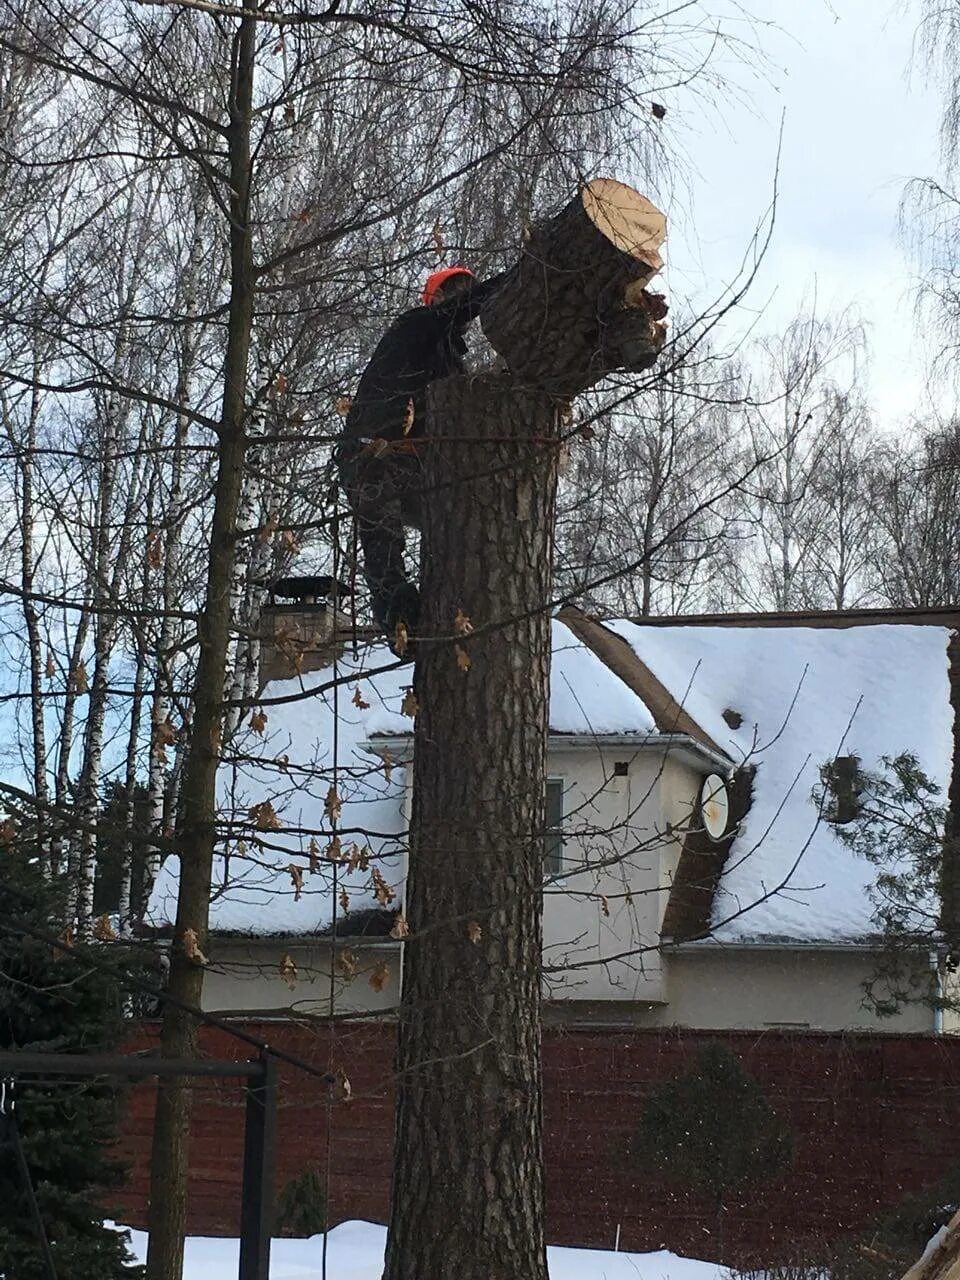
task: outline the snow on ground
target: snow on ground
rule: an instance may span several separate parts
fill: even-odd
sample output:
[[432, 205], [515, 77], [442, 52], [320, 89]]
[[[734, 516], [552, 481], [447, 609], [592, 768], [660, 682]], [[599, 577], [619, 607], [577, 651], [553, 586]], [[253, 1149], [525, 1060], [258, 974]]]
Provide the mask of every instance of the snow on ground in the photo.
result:
[[[600, 1250], [548, 1247], [548, 1257], [550, 1280], [720, 1280], [730, 1273], [721, 1265], [684, 1258], [666, 1251], [636, 1254]], [[327, 1274], [330, 1280], [381, 1280], [386, 1227], [360, 1221], [350, 1221], [333, 1228], [328, 1237]], [[236, 1239], [192, 1238], [187, 1241], [184, 1280], [236, 1280], [239, 1248]], [[274, 1240], [272, 1247], [270, 1280], [320, 1280], [322, 1237], [305, 1240]], [[146, 1257], [146, 1234], [134, 1230], [131, 1234], [134, 1252], [141, 1261]]]
[[[402, 842], [404, 769], [396, 767], [386, 779], [380, 759], [360, 750], [360, 744], [376, 735], [405, 735], [412, 732], [412, 721], [399, 712], [412, 673], [409, 667], [367, 677], [364, 673], [395, 661], [385, 646], [375, 644], [355, 659], [348, 652], [339, 660], [336, 674], [347, 681], [334, 690], [323, 688], [335, 678], [332, 667], [291, 680], [272, 682], [262, 691], [267, 722], [263, 736], [245, 728], [236, 743], [237, 755], [251, 757], [223, 767], [217, 780], [221, 821], [245, 821], [251, 806], [269, 800], [283, 825], [263, 835], [270, 848], [237, 852], [237, 840], [229, 841], [230, 859], [216, 858], [210, 927], [215, 931], [248, 935], [313, 934], [330, 922], [333, 902], [331, 865], [322, 859], [329, 837], [315, 836], [320, 853], [313, 873], [309, 872], [308, 836], [295, 829], [330, 830], [323, 806], [331, 780], [336, 699], [338, 788], [343, 804], [339, 827], [344, 848], [355, 840], [367, 844], [376, 856], [375, 865], [399, 897], [402, 859], [396, 854]], [[562, 733], [655, 732], [654, 722], [644, 703], [559, 622], [554, 622], [550, 729]], [[147, 920], [158, 927], [174, 923], [180, 866], [175, 856], [166, 860], [151, 894]], [[338, 888], [346, 888], [352, 909], [375, 906], [370, 873], [359, 869], [339, 872]], [[291, 861], [304, 869], [303, 886], [297, 901], [289, 868]], [[294, 701], [271, 706], [270, 699], [304, 693]], [[358, 707], [353, 700], [357, 690], [367, 707]]]
[[[842, 629], [679, 626], [659, 627], [620, 622], [611, 624], [710, 736], [736, 760], [748, 760], [757, 766], [752, 806], [730, 856], [714, 912], [715, 924], [787, 880], [788, 888], [716, 932], [719, 940], [770, 938], [852, 940], [871, 931], [871, 892], [876, 868], [843, 847], [827, 822], [819, 822], [810, 794], [818, 781], [818, 766], [840, 755], [859, 755], [863, 769], [876, 770], [880, 757], [914, 751], [924, 771], [946, 791], [953, 750], [947, 655], [948, 629], [930, 626], [874, 625]], [[742, 727], [732, 731], [720, 714], [727, 707], [743, 715]]]

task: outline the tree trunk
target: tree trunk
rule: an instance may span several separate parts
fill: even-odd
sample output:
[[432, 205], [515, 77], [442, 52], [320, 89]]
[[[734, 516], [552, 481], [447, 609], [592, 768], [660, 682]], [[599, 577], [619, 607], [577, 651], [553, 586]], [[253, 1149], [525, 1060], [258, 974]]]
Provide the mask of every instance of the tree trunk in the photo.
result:
[[549, 601], [552, 575], [557, 449], [541, 442], [557, 436], [557, 413], [547, 394], [521, 391], [506, 377], [457, 378], [431, 388], [431, 431], [444, 438], [429, 454], [422, 550], [423, 634], [450, 638], [459, 611], [485, 632], [474, 639], [422, 641], [415, 683], [422, 703], [416, 724], [414, 802], [406, 909], [412, 936], [406, 946], [399, 1046], [399, 1096], [393, 1201], [385, 1280], [545, 1280], [539, 1067], [542, 862], [550, 641]]
[[416, 721], [413, 808], [405, 908], [411, 935], [405, 949], [398, 1054], [398, 1096], [393, 1188], [384, 1280], [546, 1280], [541, 1137], [540, 1024], [543, 850], [555, 507], [560, 418], [557, 405], [616, 368], [652, 365], [665, 339], [661, 306], [641, 289], [659, 265], [663, 216], [633, 190], [602, 178], [586, 186], [562, 212], [532, 233], [520, 262], [481, 311], [481, 324], [510, 371], [448, 379], [429, 388], [421, 560], [421, 609], [415, 679], [420, 708]]
[[[245, 9], [234, 42], [227, 138], [230, 170], [230, 245], [231, 281], [217, 470], [206, 597], [199, 625], [199, 658], [192, 701], [194, 710], [179, 809], [178, 835], [180, 870], [177, 915], [171, 952], [169, 991], [179, 1002], [198, 1007], [202, 1000], [203, 952], [207, 944], [212, 867], [215, 844], [215, 790], [224, 712], [223, 694], [230, 630], [230, 602], [237, 517], [246, 445], [245, 404], [254, 304], [254, 274], [250, 217], [250, 133], [257, 20], [253, 9]], [[147, 1263], [147, 1280], [181, 1280], [186, 1213], [190, 1120], [190, 1085], [173, 1079], [159, 1084], [151, 1166], [150, 1229]], [[196, 1024], [190, 1016], [170, 1005], [164, 1007], [160, 1048], [163, 1056], [189, 1058], [198, 1056]]]
[[663, 312], [642, 288], [663, 265], [658, 251], [667, 230], [664, 215], [629, 186], [602, 177], [584, 186], [560, 214], [534, 228], [519, 261], [480, 313], [484, 333], [517, 378], [562, 397], [573, 397], [615, 369], [644, 370], [654, 363], [664, 343]]

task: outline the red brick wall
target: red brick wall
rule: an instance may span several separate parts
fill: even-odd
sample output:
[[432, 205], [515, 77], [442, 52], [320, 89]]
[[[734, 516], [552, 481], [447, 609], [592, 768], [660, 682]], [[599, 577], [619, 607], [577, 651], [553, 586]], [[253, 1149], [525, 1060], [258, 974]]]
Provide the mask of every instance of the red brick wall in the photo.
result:
[[[599, 1029], [544, 1032], [545, 1145], [548, 1189], [548, 1238], [551, 1242], [612, 1248], [619, 1223], [623, 1250], [669, 1248], [692, 1256], [767, 1263], [796, 1254], [803, 1241], [831, 1240], [864, 1224], [874, 1213], [934, 1180], [959, 1158], [956, 1136], [960, 1129], [960, 1038], [768, 1032], [714, 1033], [668, 1030], [618, 1031]], [[708, 1039], [720, 1039], [736, 1052], [795, 1134], [796, 1152], [791, 1170], [778, 1184], [748, 1191], [727, 1206], [720, 1222], [711, 1208], [661, 1185], [622, 1153], [646, 1094], [656, 1082], [681, 1072]], [[334, 1222], [350, 1217], [386, 1221], [392, 1135], [392, 1027], [364, 1024], [337, 1031], [332, 1060], [351, 1078], [353, 1099], [333, 1107], [331, 1205]], [[200, 1081], [196, 1084], [189, 1230], [199, 1234], [236, 1234], [239, 1215], [243, 1114], [242, 1092], [237, 1082]], [[328, 1101], [323, 1083], [293, 1067], [281, 1070], [278, 1187], [304, 1167], [325, 1167]], [[122, 1146], [132, 1166], [124, 1203], [126, 1222], [144, 1226], [154, 1088], [145, 1084], [131, 1091]], [[331, 1056], [327, 1033], [275, 1022], [247, 1022], [244, 1029], [325, 1069]], [[246, 1058], [243, 1046], [220, 1032], [205, 1030], [202, 1045], [209, 1056]], [[137, 1045], [149, 1042], [153, 1031], [147, 1027]]]

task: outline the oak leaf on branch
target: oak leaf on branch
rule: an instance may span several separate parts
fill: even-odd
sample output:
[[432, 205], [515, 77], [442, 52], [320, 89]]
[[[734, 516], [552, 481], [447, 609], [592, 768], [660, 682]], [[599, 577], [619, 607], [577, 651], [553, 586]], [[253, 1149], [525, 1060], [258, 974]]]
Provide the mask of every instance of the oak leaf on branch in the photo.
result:
[[199, 966], [206, 965], [207, 959], [199, 945], [198, 934], [192, 927], [184, 928], [181, 938], [183, 949], [188, 960]]
[[409, 936], [410, 932], [409, 926], [403, 912], [399, 910], [395, 917], [393, 926], [390, 931], [390, 936], [397, 940], [403, 939]]
[[369, 709], [370, 704], [362, 697], [360, 686], [358, 685], [354, 690], [353, 696], [351, 700], [354, 706], [361, 710]]
[[375, 992], [382, 992], [389, 977], [389, 966], [386, 962], [381, 960], [376, 965], [373, 969], [368, 980], [371, 987]]
[[414, 719], [419, 711], [419, 704], [413, 688], [409, 687], [405, 692], [401, 704], [400, 710], [401, 714], [409, 718]]
[[342, 802], [335, 784], [331, 783], [324, 801], [324, 811], [327, 818], [330, 822], [335, 822], [340, 818], [342, 807]]
[[93, 926], [92, 935], [95, 940], [103, 942], [115, 940], [117, 936], [108, 915], [104, 913], [96, 919]]
[[281, 977], [285, 982], [290, 990], [294, 989], [297, 983], [298, 973], [297, 965], [289, 953], [285, 953], [280, 962], [279, 967], [279, 973]]
[[248, 813], [249, 822], [258, 830], [279, 830], [281, 825], [280, 820], [270, 800], [264, 800], [250, 807]]
[[287, 870], [290, 875], [294, 891], [294, 902], [299, 901], [302, 895], [303, 885], [303, 869], [297, 863], [289, 863]]
[[374, 865], [370, 871], [375, 900], [382, 906], [387, 906], [396, 898], [396, 894], [386, 881], [378, 868]]

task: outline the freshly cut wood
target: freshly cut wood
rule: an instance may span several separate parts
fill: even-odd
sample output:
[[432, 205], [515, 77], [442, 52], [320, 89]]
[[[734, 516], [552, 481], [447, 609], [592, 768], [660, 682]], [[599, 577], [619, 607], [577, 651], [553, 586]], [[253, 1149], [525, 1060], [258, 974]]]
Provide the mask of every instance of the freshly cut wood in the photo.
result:
[[615, 246], [649, 267], [651, 276], [661, 269], [663, 262], [658, 250], [666, 238], [666, 217], [652, 202], [625, 184], [612, 179], [601, 178], [583, 186], [581, 193], [583, 207], [591, 221]]
[[612, 179], [601, 178], [586, 184], [561, 212], [535, 227], [525, 245], [519, 262], [481, 312], [482, 329], [516, 380], [568, 399], [615, 370], [641, 371], [654, 363], [666, 339], [664, 300], [644, 287], [663, 266], [660, 251], [667, 230], [664, 214], [633, 188]]

